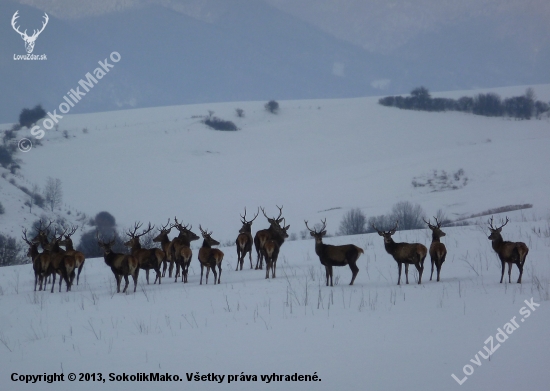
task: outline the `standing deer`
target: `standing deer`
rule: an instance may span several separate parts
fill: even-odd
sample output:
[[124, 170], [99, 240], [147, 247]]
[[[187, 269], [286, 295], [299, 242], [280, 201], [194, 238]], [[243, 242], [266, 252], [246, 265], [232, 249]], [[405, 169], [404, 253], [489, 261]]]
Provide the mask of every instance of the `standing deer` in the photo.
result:
[[275, 218], [271, 219], [265, 213], [265, 211], [262, 207], [261, 209], [264, 215], [270, 224], [270, 228], [258, 231], [257, 232], [254, 238], [254, 243], [257, 254], [257, 261], [255, 269], [263, 269], [263, 259], [265, 258], [265, 254], [263, 253], [263, 249], [266, 242], [271, 239], [274, 232], [276, 228], [280, 228], [279, 223], [283, 221], [282, 214], [282, 210], [283, 206], [279, 208], [277, 205], [277, 207], [279, 210], [279, 216]]
[[237, 271], [240, 263], [240, 270], [242, 270], [245, 256], [248, 252], [251, 266], [251, 269], [253, 269], [252, 259], [251, 258], [252, 254], [252, 250], [253, 240], [251, 233], [251, 227], [253, 222], [257, 217], [259, 213], [259, 208], [253, 219], [248, 221], [246, 219], [246, 207], [244, 216], [241, 215], [242, 228], [239, 230], [239, 234], [236, 240], [237, 256], [238, 254], [237, 266], [235, 271]]
[[310, 235], [315, 238], [315, 251], [319, 258], [322, 265], [325, 266], [326, 276], [326, 286], [329, 286], [329, 277], [330, 279], [330, 286], [333, 286], [333, 266], [342, 266], [349, 265], [352, 272], [352, 278], [350, 284], [352, 286], [359, 271], [356, 262], [360, 255], [364, 253], [363, 249], [352, 244], [336, 246], [324, 244], [322, 241], [322, 237], [326, 235], [326, 218], [320, 222], [322, 222], [322, 227], [318, 230], [309, 228], [307, 220], [305, 222], [306, 228], [310, 231]]
[[285, 227], [285, 221], [283, 218], [283, 227], [276, 225], [272, 225], [271, 230], [271, 239], [269, 239], [265, 242], [262, 250], [266, 263], [266, 279], [270, 278], [269, 277], [269, 272], [271, 268], [272, 274], [272, 278], [276, 278], [276, 265], [280, 248], [286, 238], [288, 238], [287, 230], [289, 229], [289, 225]]
[[521, 242], [514, 242], [504, 241], [501, 235], [502, 228], [510, 221], [507, 217], [504, 224], [497, 228], [493, 228], [493, 216], [488, 222], [491, 235], [487, 238], [492, 241], [492, 248], [498, 255], [501, 261], [502, 269], [500, 284], [503, 282], [506, 262], [508, 265], [508, 269], [509, 283], [511, 283], [511, 273], [512, 265], [516, 264], [520, 273], [517, 283], [521, 283], [524, 264], [529, 250], [525, 243]]
[[149, 285], [149, 270], [152, 269], [156, 271], [156, 276], [154, 284], [159, 280], [159, 286], [161, 283], [161, 277], [160, 266], [165, 257], [163, 251], [157, 248], [147, 249], [142, 249], [139, 238], [150, 232], [154, 227], [149, 223], [148, 228], [143, 230], [141, 234], [137, 235], [137, 230], [141, 228], [142, 224], [143, 223], [135, 222], [133, 231], [128, 230], [127, 234], [130, 238], [124, 245], [131, 248], [130, 253], [138, 260], [139, 268], [146, 270], [146, 280]]
[[[189, 266], [192, 258], [192, 251], [190, 247], [190, 242], [200, 239], [200, 237], [190, 230], [193, 228], [188, 224], [184, 226], [177, 221], [175, 217], [175, 227], [179, 230], [179, 235], [173, 239], [170, 245], [170, 250], [171, 256], [176, 265], [175, 281], [177, 281], [181, 268], [183, 282], [187, 284]], [[171, 275], [171, 268], [170, 270], [170, 277]]]
[[424, 267], [424, 261], [427, 254], [427, 249], [423, 244], [417, 243], [395, 243], [391, 236], [394, 235], [398, 226], [398, 221], [396, 221], [395, 227], [388, 231], [381, 231], [376, 228], [374, 224], [372, 224], [372, 228], [376, 230], [380, 236], [383, 236], [384, 240], [385, 249], [395, 260], [398, 264], [399, 276], [398, 281], [398, 285], [400, 285], [402, 266], [403, 262], [405, 266], [406, 283], [409, 284], [408, 277], [408, 268], [409, 264], [414, 264], [419, 273], [419, 277], [418, 284], [421, 284], [421, 280]]
[[[206, 285], [208, 282], [208, 277], [211, 268], [214, 275], [214, 284], [216, 284], [216, 278], [218, 284], [220, 283], [221, 273], [222, 273], [221, 264], [224, 254], [221, 250], [211, 248], [211, 246], [221, 244], [212, 238], [211, 239], [212, 230], [209, 234], [206, 230], [205, 232], [199, 224], [199, 228], [203, 237], [203, 244], [199, 251], [198, 258], [200, 262], [201, 266], [201, 275], [200, 284], [202, 284], [203, 270], [205, 266], [207, 268], [206, 279]], [[219, 274], [217, 274], [216, 269], [216, 265], [218, 268]]]
[[[85, 256], [82, 252], [74, 250], [73, 243], [71, 236], [75, 233], [79, 226], [76, 226], [71, 229], [70, 233], [65, 234], [65, 239], [60, 241], [59, 244], [60, 246], [64, 246], [67, 254], [69, 255], [73, 255], [75, 259], [75, 268], [79, 270], [77, 274], [76, 273], [77, 285], [79, 284], [79, 277], [82, 271], [85, 260]], [[71, 286], [73, 282], [71, 279]], [[73, 278], [74, 280], [74, 275]]]
[[107, 242], [103, 242], [99, 237], [99, 235], [96, 231], [96, 235], [99, 247], [103, 249], [104, 253], [104, 261], [111, 269], [115, 277], [117, 285], [117, 293], [120, 293], [120, 283], [123, 276], [125, 280], [125, 286], [122, 293], [126, 292], [129, 284], [128, 275], [132, 276], [134, 283], [134, 292], [136, 292], [137, 283], [139, 272], [139, 261], [132, 255], [118, 253], [114, 253], [111, 249], [115, 242], [116, 233], [111, 241]]
[[67, 254], [65, 250], [61, 249], [59, 244], [66, 231], [63, 231], [59, 237], [56, 236], [56, 230], [54, 230], [54, 234], [50, 243], [46, 246], [45, 251], [49, 252], [51, 258], [47, 274], [53, 276], [51, 292], [53, 294], [55, 283], [57, 273], [60, 275], [59, 286], [59, 292], [61, 292], [62, 281], [64, 280], [67, 287], [66, 292], [70, 291], [72, 282], [74, 278], [74, 272], [76, 261], [74, 255]]
[[447, 234], [441, 230], [441, 224], [435, 216], [434, 218], [437, 226], [431, 225], [430, 221], [423, 219], [424, 221], [432, 232], [432, 242], [430, 246], [429, 252], [431, 259], [431, 271], [430, 280], [431, 282], [434, 270], [434, 263], [437, 269], [437, 281], [440, 282], [440, 273], [441, 267], [445, 260], [447, 252], [446, 248], [444, 244], [440, 242], [440, 238]]
[[51, 255], [49, 251], [46, 251], [46, 248], [49, 244], [48, 233], [52, 222], [51, 220], [47, 227], [42, 227], [43, 222], [44, 221], [40, 220], [40, 224], [37, 228], [37, 234], [30, 242], [37, 245], [40, 244], [43, 250], [40, 256], [37, 260], [40, 264], [39, 268], [40, 272], [40, 290], [46, 290], [49, 274], [49, 268], [51, 260]]
[[163, 260], [163, 266], [162, 277], [165, 277], [168, 262], [170, 262], [170, 278], [171, 276], [173, 261], [170, 251], [170, 245], [171, 241], [168, 237], [171, 230], [174, 226], [170, 224], [170, 220], [169, 218], [167, 224], [158, 229], [159, 233], [154, 239], [153, 237], [153, 242], [160, 243], [161, 248], [164, 252], [165, 257]]
[[35, 279], [34, 290], [35, 292], [38, 282], [40, 281], [39, 291], [43, 290], [42, 289], [42, 284], [43, 280], [41, 275], [42, 273], [41, 266], [41, 262], [40, 258], [41, 254], [38, 249], [39, 244], [29, 241], [26, 234], [28, 230], [24, 229], [23, 232], [23, 240], [28, 244], [29, 248], [26, 255], [31, 258], [33, 266], [33, 270], [35, 275]]

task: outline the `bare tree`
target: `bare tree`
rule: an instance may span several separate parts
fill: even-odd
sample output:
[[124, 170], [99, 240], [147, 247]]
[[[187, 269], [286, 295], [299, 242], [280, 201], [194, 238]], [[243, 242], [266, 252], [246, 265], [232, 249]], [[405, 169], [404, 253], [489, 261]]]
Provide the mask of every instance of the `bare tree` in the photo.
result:
[[419, 204], [414, 204], [408, 201], [402, 201], [394, 205], [392, 209], [392, 220], [399, 220], [399, 226], [401, 230], [418, 229], [424, 227], [423, 222], [423, 218], [426, 216], [422, 208]]
[[366, 228], [367, 218], [359, 208], [355, 208], [350, 210], [345, 214], [340, 223], [339, 232], [340, 235], [350, 235], [361, 234], [366, 232]]
[[62, 189], [61, 180], [57, 178], [56, 179], [48, 177], [46, 185], [44, 191], [44, 197], [46, 202], [50, 207], [52, 212], [55, 207], [59, 207], [62, 202], [62, 198], [63, 194]]

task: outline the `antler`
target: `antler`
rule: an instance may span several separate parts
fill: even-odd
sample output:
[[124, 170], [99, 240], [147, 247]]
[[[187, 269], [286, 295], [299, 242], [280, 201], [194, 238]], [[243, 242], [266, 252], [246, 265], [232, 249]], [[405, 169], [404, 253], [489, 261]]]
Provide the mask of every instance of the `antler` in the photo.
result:
[[199, 228], [202, 234], [206, 236], [210, 236], [213, 232], [212, 230], [209, 234], [206, 229], [206, 231], [202, 229], [201, 225], [199, 225]]
[[152, 230], [153, 230], [155, 226], [151, 226], [151, 225], [150, 221], [148, 224], [148, 228], [143, 230], [144, 231], [140, 234], [135, 236], [139, 238], [140, 237], [148, 233]]
[[[430, 229], [434, 229], [436, 227], [434, 226], [429, 222], [431, 221], [427, 221], [423, 218], [425, 217], [422, 217], [423, 221], [427, 224]], [[437, 218], [436, 221], [437, 223]]]
[[23, 237], [22, 237], [25, 242], [30, 246], [32, 246], [32, 242], [29, 241], [26, 234], [27, 234], [27, 230], [28, 229], [24, 228], [23, 233]]
[[131, 237], [131, 238], [135, 238], [136, 237], [136, 233], [137, 231], [143, 224], [139, 222], [135, 222], [137, 223], [134, 223], [134, 229], [132, 233], [130, 230], [128, 230], [127, 235]]
[[321, 222], [323, 225], [319, 231], [317, 231], [314, 227], [313, 231], [308, 225], [308, 223], [305, 219], [305, 224], [307, 228], [311, 233], [318, 234], [322, 232], [326, 229], [326, 217], [323, 221], [322, 219]]
[[493, 225], [493, 215], [490, 220], [488, 220], [489, 225], [491, 230], [497, 231], [504, 227], [509, 221], [508, 217], [506, 215], [506, 220], [504, 224], [497, 228], [494, 228]]
[[[398, 220], [396, 220], [396, 225], [390, 230], [386, 232], [394, 234], [398, 226]], [[381, 231], [373, 224], [375, 223], [371, 223], [372, 228], [376, 230], [379, 234], [381, 233], [385, 233], [385, 231]]]
[[18, 13], [18, 9], [14, 14], [11, 21], [11, 24], [14, 30], [19, 33], [22, 37], [25, 36], [25, 37], [27, 36], [26, 32], [27, 30], [23, 33], [19, 31], [19, 30], [15, 23], [16, 23], [16, 19], [20, 18], [19, 17]]
[[78, 228], [78, 225], [76, 226], [71, 227], [71, 229], [70, 233], [66, 234], [65, 236], [69, 238], [73, 235], [74, 235], [74, 234]]
[[167, 224], [162, 226], [162, 228], [156, 228], [160, 231], [163, 231], [172, 230], [170, 229], [174, 227], [174, 225], [171, 225], [169, 229], [166, 228], [170, 225], [170, 219], [169, 217]]
[[244, 216], [240, 214], [243, 225], [244, 224], [251, 223], [256, 219], [259, 214], [259, 207], [256, 214], [253, 219], [247, 222], [246, 219], [246, 208], [245, 206], [245, 211]]
[[283, 219], [282, 217], [281, 219], [282, 211], [283, 206], [279, 207], [276, 205], [279, 210], [279, 216], [275, 217], [277, 218], [270, 219], [266, 214], [264, 209], [260, 207], [264, 215], [268, 221], [275, 221], [276, 223], [280, 223]]

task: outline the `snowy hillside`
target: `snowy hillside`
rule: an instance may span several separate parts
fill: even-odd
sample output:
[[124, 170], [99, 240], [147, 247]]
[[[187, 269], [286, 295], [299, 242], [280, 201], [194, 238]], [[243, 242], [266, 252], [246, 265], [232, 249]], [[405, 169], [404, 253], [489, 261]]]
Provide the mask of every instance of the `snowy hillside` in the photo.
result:
[[[550, 122], [546, 120], [516, 121], [455, 113], [426, 113], [383, 107], [374, 98], [281, 102], [277, 116], [264, 111], [262, 102], [221, 103], [66, 116], [57, 131], [48, 132], [42, 145], [17, 156], [23, 159], [21, 174], [33, 184], [49, 176], [62, 179], [65, 200], [90, 215], [106, 209], [115, 216], [120, 226], [127, 227], [137, 220], [161, 225], [170, 217], [213, 231], [212, 237], [222, 242], [234, 240], [240, 225], [239, 213], [262, 206], [273, 216], [281, 204], [292, 234], [304, 230], [304, 218], [314, 224], [326, 217], [329, 233], [335, 233], [343, 214], [358, 206], [368, 217], [388, 213], [397, 201], [420, 203], [430, 217], [440, 208], [453, 220], [505, 205], [533, 204], [532, 208], [495, 215], [495, 222], [507, 215], [512, 221], [501, 231], [506, 240], [524, 241], [529, 248], [522, 284], [517, 284], [518, 270], [514, 265], [511, 283], [500, 283], [500, 263], [488, 239], [487, 216], [471, 219], [472, 225], [444, 229], [448, 253], [440, 282], [429, 281], [430, 263], [428, 255], [421, 285], [416, 284], [417, 274], [413, 266], [408, 274], [412, 284], [397, 286], [397, 264], [384, 249], [382, 238], [376, 234], [325, 238], [325, 244], [355, 244], [366, 251], [357, 261], [360, 271], [352, 287], [349, 267], [335, 268], [336, 286], [328, 288], [312, 240], [287, 241], [281, 248], [276, 279], [265, 280], [265, 271], [250, 270], [247, 259], [244, 270], [236, 272], [236, 247], [219, 247], [225, 254], [220, 285], [199, 285], [200, 270], [195, 251], [187, 285], [166, 277], [160, 285], [147, 285], [141, 272], [136, 293], [117, 294], [112, 273], [101, 258], [87, 260], [79, 284], [70, 292], [34, 292], [31, 265], [0, 268], [0, 347], [1, 385], [16, 390], [176, 389], [184, 389], [397, 390], [453, 390], [463, 380], [460, 390], [546, 390], [549, 386], [550, 343], [546, 337], [550, 313], [550, 184], [544, 171], [550, 162]], [[433, 171], [463, 172], [457, 190], [413, 186], [413, 180], [424, 183], [433, 176]], [[111, 382], [108, 375], [152, 373], [179, 375], [180, 383]], [[241, 130], [234, 132], [209, 131], [197, 116], [207, 115], [210, 109], [220, 118], [234, 121]], [[63, 383], [25, 385], [14, 376], [65, 373]], [[396, 232], [394, 240], [429, 244], [432, 236], [427, 229]], [[271, 386], [260, 375], [317, 375], [321, 382], [273, 381]], [[101, 373], [105, 381], [68, 382], [68, 373]], [[187, 373], [224, 375], [223, 383], [187, 381]], [[550, 85], [533, 86], [539, 99], [550, 100]], [[486, 360], [489, 337], [503, 342]], [[502, 96], [522, 94], [526, 87], [497, 90]], [[10, 229], [19, 233], [23, 222], [10, 214]], [[254, 232], [268, 225], [261, 213], [252, 227]], [[453, 97], [476, 94], [469, 91], [433, 95]], [[245, 118], [236, 118], [235, 108], [244, 109]], [[258, 377], [240, 380], [240, 374]], [[237, 378], [228, 384], [229, 374]]]

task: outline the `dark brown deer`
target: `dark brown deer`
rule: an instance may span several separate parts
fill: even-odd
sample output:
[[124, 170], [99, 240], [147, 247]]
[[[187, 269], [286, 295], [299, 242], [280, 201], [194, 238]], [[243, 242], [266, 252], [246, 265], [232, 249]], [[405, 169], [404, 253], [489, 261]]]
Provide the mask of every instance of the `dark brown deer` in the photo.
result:
[[253, 222], [257, 217], [259, 213], [259, 208], [253, 219], [248, 221], [246, 219], [246, 207], [244, 216], [241, 215], [241, 221], [243, 225], [239, 231], [239, 234], [236, 240], [237, 256], [238, 254], [237, 266], [235, 271], [237, 271], [240, 263], [240, 270], [242, 270], [245, 256], [248, 253], [251, 266], [251, 269], [253, 269], [253, 265], [251, 257], [252, 255], [252, 251], [253, 239], [251, 233], [251, 227]]
[[272, 225], [271, 230], [271, 238], [266, 241], [262, 250], [266, 263], [266, 279], [269, 279], [269, 274], [270, 268], [272, 273], [272, 278], [276, 278], [276, 265], [280, 249], [285, 239], [289, 236], [287, 233], [289, 226], [284, 227], [285, 221], [283, 218], [283, 227], [279, 227], [278, 225]]
[[63, 231], [59, 237], [56, 236], [56, 230], [54, 230], [53, 237], [50, 243], [46, 246], [45, 251], [49, 252], [51, 258], [46, 275], [53, 275], [51, 293], [53, 293], [57, 274], [59, 274], [59, 292], [61, 292], [61, 286], [64, 279], [67, 287], [66, 292], [71, 291], [71, 283], [74, 278], [74, 272], [76, 261], [74, 255], [67, 254], [65, 250], [61, 249], [59, 244], [66, 231]]
[[440, 242], [440, 238], [447, 235], [441, 229], [441, 223], [434, 217], [436, 225], [431, 225], [430, 221], [423, 219], [424, 221], [432, 232], [432, 242], [430, 246], [429, 252], [431, 260], [431, 270], [430, 281], [432, 280], [434, 269], [434, 263], [437, 270], [437, 281], [440, 282], [440, 273], [441, 267], [445, 260], [447, 252], [446, 248], [444, 244]]
[[263, 261], [265, 257], [263, 250], [265, 244], [268, 240], [272, 239], [272, 235], [275, 231], [276, 228], [281, 228], [279, 223], [283, 221], [282, 210], [283, 206], [279, 208], [277, 205], [277, 207], [279, 210], [279, 216], [272, 219], [266, 216], [264, 208], [260, 208], [266, 218], [270, 224], [270, 228], [258, 231], [257, 232], [254, 238], [254, 243], [257, 254], [257, 261], [255, 269], [263, 269]]
[[39, 245], [42, 247], [43, 251], [40, 256], [36, 261], [41, 263], [39, 267], [40, 273], [40, 290], [46, 290], [49, 274], [49, 267], [51, 260], [51, 256], [49, 251], [45, 250], [49, 243], [48, 234], [49, 236], [49, 228], [53, 222], [51, 220], [47, 227], [42, 227], [43, 222], [44, 221], [40, 220], [40, 224], [37, 228], [37, 233], [35, 237], [31, 239], [31, 243]]
[[162, 277], [165, 277], [166, 272], [167, 268], [167, 264], [170, 263], [170, 272], [169, 276], [171, 277], [171, 274], [173, 265], [173, 261], [171, 257], [170, 249], [170, 245], [171, 241], [168, 237], [169, 234], [174, 225], [170, 225], [170, 220], [169, 218], [167, 224], [158, 229], [159, 233], [154, 239], [153, 237], [153, 242], [160, 243], [162, 249], [164, 253], [165, 257], [163, 260], [163, 266]]
[[419, 273], [418, 284], [421, 284], [421, 280], [424, 267], [424, 261], [427, 254], [427, 249], [423, 244], [417, 243], [402, 243], [404, 242], [397, 243], [392, 239], [392, 235], [395, 234], [398, 224], [397, 220], [395, 227], [388, 231], [379, 231], [372, 223], [372, 228], [376, 230], [380, 236], [384, 238], [385, 251], [392, 256], [398, 264], [399, 276], [398, 281], [398, 285], [400, 285], [402, 266], [403, 262], [405, 266], [406, 283], [409, 284], [408, 277], [408, 268], [409, 264], [414, 264]]
[[150, 232], [154, 227], [149, 223], [148, 228], [143, 230], [141, 234], [137, 234], [137, 230], [141, 228], [142, 223], [136, 222], [134, 225], [133, 231], [128, 230], [127, 234], [131, 239], [124, 243], [124, 245], [130, 248], [131, 253], [138, 261], [140, 268], [146, 271], [146, 280], [149, 285], [149, 270], [152, 269], [156, 271], [156, 276], [154, 284], [158, 281], [160, 286], [161, 282], [161, 273], [160, 268], [165, 256], [163, 251], [157, 248], [143, 249], [141, 246], [139, 238]]
[[107, 242], [103, 242], [99, 237], [99, 235], [96, 231], [96, 235], [99, 247], [103, 249], [104, 253], [104, 261], [111, 269], [115, 277], [117, 285], [117, 293], [120, 293], [120, 283], [123, 276], [125, 280], [125, 286], [122, 293], [126, 293], [129, 283], [128, 276], [131, 275], [134, 282], [134, 292], [136, 292], [137, 283], [139, 272], [139, 262], [133, 255], [117, 253], [114, 253], [111, 249], [115, 242], [116, 233], [111, 241]]
[[200, 237], [190, 230], [193, 228], [187, 224], [184, 226], [177, 221], [175, 217], [175, 227], [179, 230], [179, 235], [173, 239], [170, 246], [170, 250], [172, 258], [176, 264], [176, 268], [175, 281], [177, 281], [181, 269], [183, 282], [187, 284], [189, 266], [192, 258], [192, 251], [190, 247], [190, 242], [200, 239]]
[[524, 264], [529, 250], [525, 243], [521, 242], [514, 242], [504, 241], [501, 234], [502, 228], [510, 221], [507, 217], [504, 224], [497, 228], [493, 228], [493, 217], [488, 221], [491, 234], [488, 239], [492, 241], [492, 248], [498, 255], [501, 261], [502, 269], [500, 284], [503, 282], [506, 262], [508, 265], [508, 269], [509, 283], [511, 283], [511, 275], [512, 265], [516, 264], [520, 273], [517, 283], [521, 283]]
[[[216, 284], [216, 278], [219, 285], [221, 277], [222, 270], [221, 265], [223, 258], [224, 254], [221, 250], [212, 248], [211, 247], [215, 245], [219, 245], [220, 243], [212, 238], [211, 239], [212, 230], [209, 234], [207, 231], [203, 230], [200, 225], [199, 228], [203, 237], [203, 244], [199, 251], [198, 258], [200, 262], [201, 266], [201, 275], [200, 284], [202, 284], [203, 270], [205, 266], [207, 268], [206, 279], [206, 285], [208, 282], [208, 277], [211, 268], [214, 275], [214, 284]], [[216, 271], [216, 267], [217, 265], [219, 274]]]
[[[85, 260], [85, 256], [82, 252], [74, 250], [73, 243], [71, 236], [75, 233], [79, 226], [71, 227], [71, 231], [65, 235], [65, 239], [60, 241], [59, 245], [65, 247], [66, 254], [74, 256], [75, 260], [75, 268], [79, 271], [76, 273], [77, 285], [79, 284], [79, 277], [82, 271], [84, 264]], [[71, 286], [73, 282], [71, 279]]]
[[27, 231], [25, 228], [23, 231], [23, 240], [28, 244], [29, 248], [26, 255], [30, 257], [33, 265], [33, 269], [35, 277], [34, 291], [36, 291], [37, 285], [39, 281], [40, 283], [39, 290], [42, 291], [42, 282], [43, 282], [41, 266], [41, 262], [40, 258], [41, 254], [38, 249], [39, 243], [34, 243], [28, 240], [27, 235]]
[[360, 255], [364, 253], [363, 249], [357, 246], [351, 244], [338, 246], [323, 244], [322, 239], [326, 234], [326, 218], [320, 222], [322, 222], [322, 227], [318, 230], [309, 228], [306, 220], [305, 222], [306, 228], [310, 231], [310, 235], [315, 238], [315, 251], [319, 258], [322, 265], [325, 266], [326, 276], [326, 286], [329, 286], [329, 277], [330, 279], [330, 286], [333, 286], [333, 266], [342, 266], [349, 265], [352, 272], [352, 278], [349, 285], [353, 285], [359, 270], [356, 263]]

